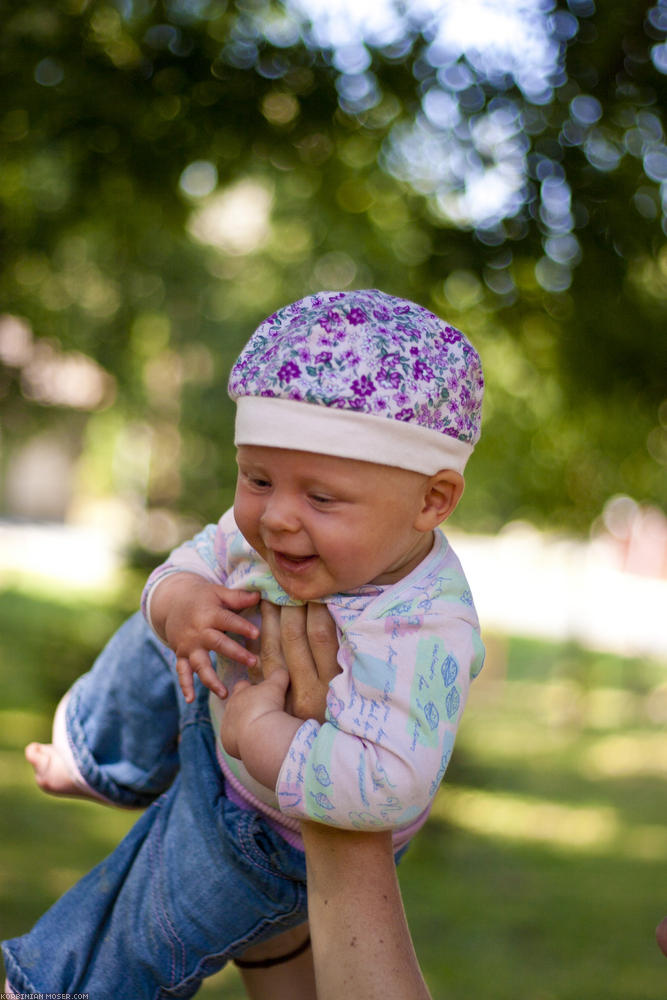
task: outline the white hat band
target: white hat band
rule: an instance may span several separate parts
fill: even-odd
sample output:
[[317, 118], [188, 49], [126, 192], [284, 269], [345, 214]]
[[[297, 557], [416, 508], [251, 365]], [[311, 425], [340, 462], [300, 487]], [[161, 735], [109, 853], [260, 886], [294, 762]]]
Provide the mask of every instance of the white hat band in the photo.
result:
[[237, 399], [235, 445], [255, 445], [304, 451], [360, 460], [406, 469], [432, 475], [442, 469], [450, 469], [462, 474], [473, 448], [469, 443], [419, 425], [377, 415], [274, 397], [242, 396]]

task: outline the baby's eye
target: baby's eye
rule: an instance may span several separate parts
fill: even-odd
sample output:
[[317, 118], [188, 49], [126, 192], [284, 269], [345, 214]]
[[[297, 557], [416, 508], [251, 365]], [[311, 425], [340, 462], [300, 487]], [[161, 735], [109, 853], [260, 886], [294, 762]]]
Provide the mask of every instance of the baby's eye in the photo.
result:
[[311, 500], [317, 504], [321, 506], [333, 503], [335, 498], [329, 496], [317, 494], [311, 494]]
[[262, 489], [270, 486], [271, 484], [269, 480], [263, 477], [248, 474], [245, 478], [250, 485], [254, 487]]

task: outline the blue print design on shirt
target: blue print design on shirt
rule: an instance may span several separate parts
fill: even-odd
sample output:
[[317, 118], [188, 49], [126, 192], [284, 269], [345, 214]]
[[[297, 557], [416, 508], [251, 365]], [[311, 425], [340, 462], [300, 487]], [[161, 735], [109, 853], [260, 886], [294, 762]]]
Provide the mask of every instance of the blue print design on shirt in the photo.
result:
[[281, 808], [285, 810], [298, 807], [302, 800], [302, 796], [298, 793], [282, 793], [279, 795]]
[[451, 757], [455, 739], [455, 735], [452, 731], [447, 731], [444, 736], [444, 740], [440, 767], [430, 787], [429, 792], [430, 797], [434, 796], [441, 781], [444, 776]]
[[359, 793], [362, 803], [366, 806], [370, 805], [366, 791], [365, 768], [364, 754], [360, 752], [357, 769]]
[[460, 696], [456, 687], [452, 687], [447, 696], [446, 701], [446, 708], [448, 717], [451, 721], [455, 717], [458, 711], [460, 703]]
[[423, 810], [420, 806], [413, 805], [404, 810], [401, 815], [393, 817], [392, 824], [394, 824], [398, 827], [404, 826], [416, 819], [420, 815]]
[[313, 770], [318, 783], [324, 787], [329, 787], [332, 783], [329, 773], [325, 765], [321, 764], [314, 767]]
[[362, 829], [384, 825], [383, 820], [369, 812], [359, 811], [351, 811], [348, 814], [350, 820], [353, 828]]
[[219, 575], [223, 572], [215, 547], [216, 530], [214, 525], [208, 525], [190, 540], [183, 543], [182, 548], [193, 549], [203, 561]]
[[423, 710], [425, 719], [430, 729], [433, 730], [437, 729], [440, 717], [438, 710], [435, 704], [431, 701], [426, 704]]
[[446, 707], [445, 689], [458, 674], [458, 666], [455, 659], [449, 655], [442, 641], [436, 638], [430, 637], [419, 641], [417, 649], [417, 669], [413, 678], [410, 698], [411, 710], [409, 724], [411, 740], [410, 751], [415, 752], [418, 744], [433, 747], [437, 746], [439, 741], [439, 730]]
[[230, 566], [247, 558], [247, 544], [241, 532], [238, 530], [229, 537], [228, 549]]
[[315, 794], [311, 792], [310, 794], [313, 799], [319, 807], [329, 810], [333, 810], [335, 807], [334, 805], [325, 793], [319, 793]]
[[381, 659], [356, 650], [353, 662], [352, 671], [354, 678], [380, 691], [393, 691], [396, 683], [396, 671], [395, 652], [389, 648], [387, 659]]
[[448, 655], [442, 665], [441, 670], [443, 680], [446, 686], [452, 685], [456, 679], [458, 674], [458, 664], [456, 660], [452, 655]]

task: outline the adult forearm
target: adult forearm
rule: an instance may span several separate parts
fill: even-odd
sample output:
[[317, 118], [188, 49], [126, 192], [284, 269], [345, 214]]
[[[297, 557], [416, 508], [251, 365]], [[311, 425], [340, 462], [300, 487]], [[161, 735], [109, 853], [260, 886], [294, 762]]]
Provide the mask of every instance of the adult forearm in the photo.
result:
[[309, 916], [319, 1000], [338, 1000], [348, 994], [358, 1000], [430, 1000], [430, 995], [420, 971], [406, 920], [396, 874], [390, 833], [361, 833], [337, 830], [320, 824], [302, 823], [302, 832], [307, 855]]

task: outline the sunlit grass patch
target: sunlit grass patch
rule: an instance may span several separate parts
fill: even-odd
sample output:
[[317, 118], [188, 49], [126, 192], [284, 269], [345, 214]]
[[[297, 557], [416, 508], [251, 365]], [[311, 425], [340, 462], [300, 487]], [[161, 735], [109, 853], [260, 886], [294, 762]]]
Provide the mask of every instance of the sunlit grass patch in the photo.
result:
[[440, 792], [431, 816], [447, 821], [451, 825], [491, 839], [540, 845], [562, 852], [589, 853], [600, 855], [615, 855], [642, 860], [659, 860], [667, 858], [667, 826], [625, 822], [611, 805], [573, 806], [538, 798], [452, 786]]
[[569, 806], [556, 802], [494, 791], [492, 792], [452, 786], [441, 791], [434, 806], [433, 815], [472, 832], [486, 837], [533, 842], [570, 851], [597, 851], [609, 849], [619, 835], [619, 821], [612, 807], [604, 806]]
[[667, 731], [653, 732], [648, 731], [609, 735], [594, 742], [583, 756], [581, 762], [582, 772], [593, 777], [623, 777], [656, 776], [667, 780]]

